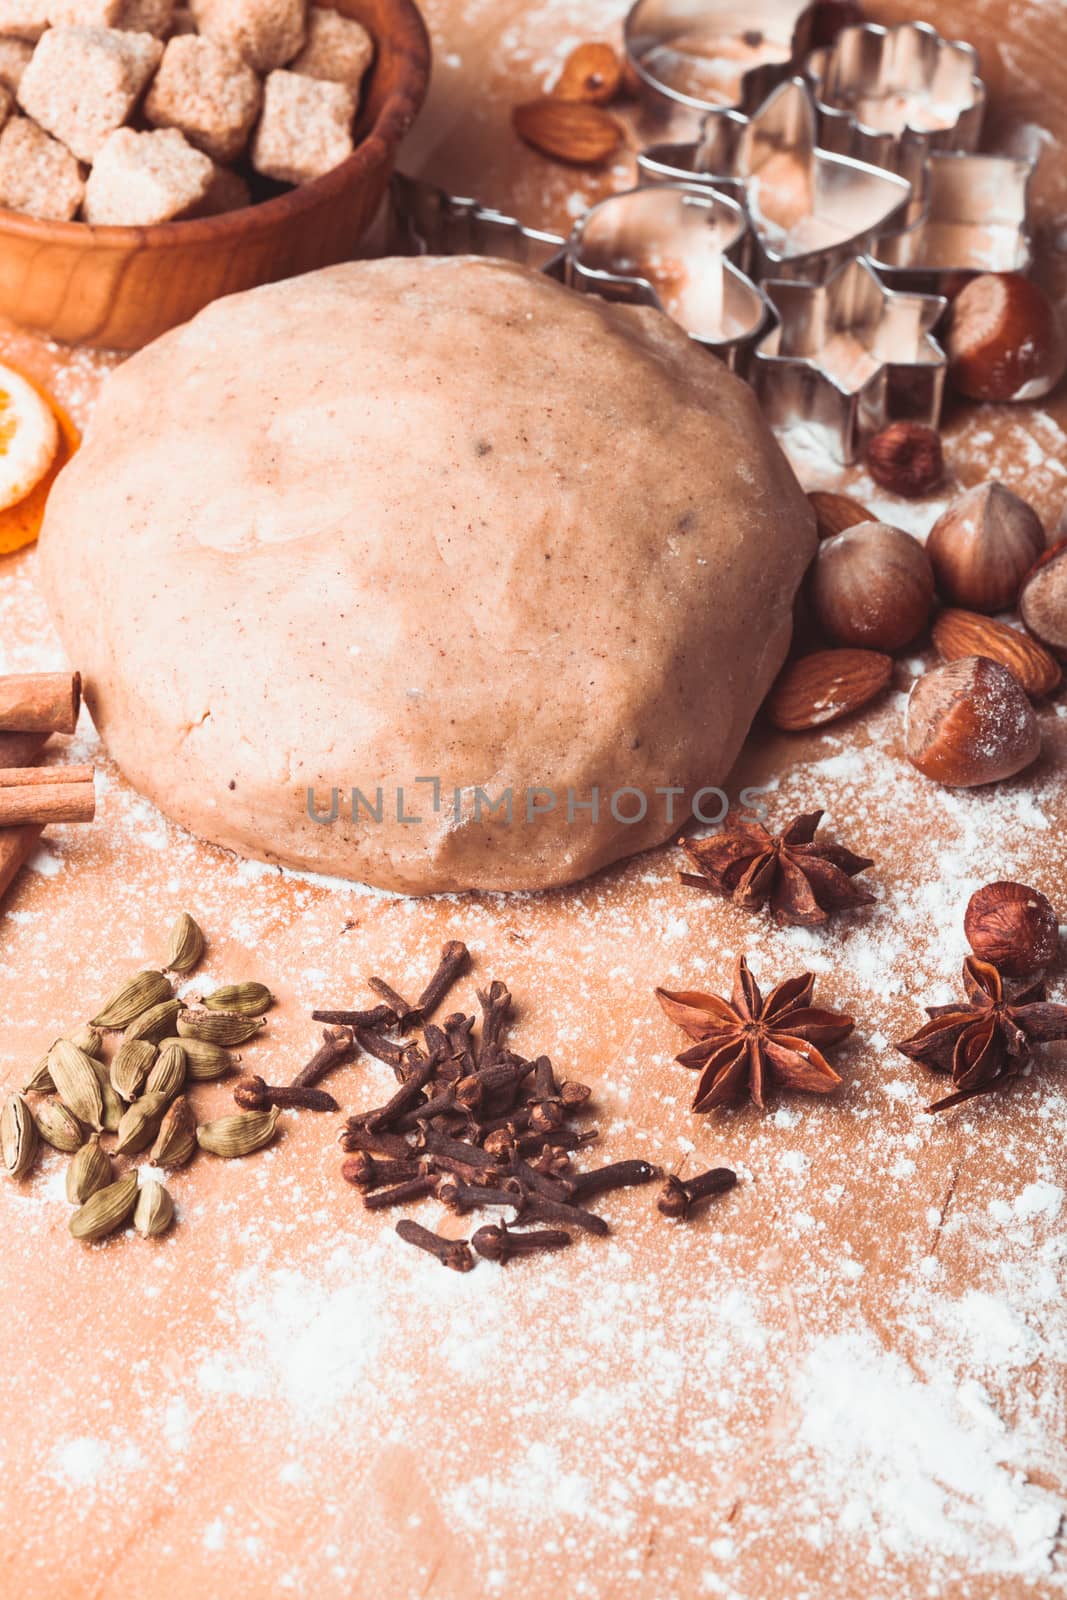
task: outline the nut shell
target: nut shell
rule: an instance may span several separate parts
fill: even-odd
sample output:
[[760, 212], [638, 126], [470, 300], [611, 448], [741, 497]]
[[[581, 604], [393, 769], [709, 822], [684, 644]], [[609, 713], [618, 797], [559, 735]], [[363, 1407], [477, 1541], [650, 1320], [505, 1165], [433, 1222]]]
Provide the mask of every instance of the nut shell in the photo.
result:
[[992, 612], [1009, 608], [1017, 601], [1023, 580], [1046, 547], [1043, 524], [1031, 506], [999, 482], [991, 481], [976, 486], [954, 500], [933, 526], [926, 546], [940, 594], [948, 603], [975, 611]]
[[994, 402], [1034, 400], [1048, 394], [1062, 376], [1067, 364], [1067, 346], [1055, 309], [1041, 288], [1018, 273], [981, 274], [964, 287], [953, 301], [946, 340], [950, 380], [959, 393], [971, 399]]
[[1032, 634], [1062, 659], [1067, 660], [1067, 539], [1045, 553], [1023, 583], [1019, 598], [1019, 610], [1023, 621]]
[[906, 745], [909, 761], [928, 778], [950, 787], [973, 787], [1009, 778], [1028, 767], [1039, 755], [1042, 741], [1035, 713], [1022, 687], [1005, 666], [983, 657], [970, 657], [941, 665], [917, 680], [909, 698], [906, 721]]
[[869, 440], [866, 453], [866, 462], [869, 473], [878, 485], [890, 492], [906, 498], [917, 497], [930, 493], [940, 484], [944, 473], [943, 452], [940, 436], [935, 429], [915, 422], [895, 422], [882, 429]]
[[890, 652], [904, 648], [922, 632], [930, 617], [935, 598], [933, 569], [924, 548], [910, 534], [881, 522], [867, 521], [821, 542], [809, 578], [809, 595], [814, 619], [830, 640], [839, 645]]
[[1058, 918], [1046, 896], [1031, 887], [1013, 881], [999, 881], [984, 886], [972, 896], [965, 913], [964, 930], [972, 949], [979, 958], [990, 962], [1007, 976], [1022, 977], [1050, 965], [1058, 954], [1059, 942]]

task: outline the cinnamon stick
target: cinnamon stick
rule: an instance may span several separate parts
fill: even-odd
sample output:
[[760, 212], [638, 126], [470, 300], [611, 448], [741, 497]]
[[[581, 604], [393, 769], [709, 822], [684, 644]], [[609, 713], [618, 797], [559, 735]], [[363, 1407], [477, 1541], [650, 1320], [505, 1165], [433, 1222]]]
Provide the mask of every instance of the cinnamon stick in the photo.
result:
[[23, 826], [0, 829], [0, 899], [4, 895], [14, 878], [33, 852], [43, 830], [42, 825], [31, 824]]
[[80, 673], [56, 673], [52, 674], [24, 674], [0, 676], [0, 732], [33, 733], [73, 733], [77, 722], [81, 695]]
[[95, 791], [92, 766], [51, 768], [20, 768], [0, 769], [0, 827], [11, 827], [24, 824], [91, 821], [95, 812]]

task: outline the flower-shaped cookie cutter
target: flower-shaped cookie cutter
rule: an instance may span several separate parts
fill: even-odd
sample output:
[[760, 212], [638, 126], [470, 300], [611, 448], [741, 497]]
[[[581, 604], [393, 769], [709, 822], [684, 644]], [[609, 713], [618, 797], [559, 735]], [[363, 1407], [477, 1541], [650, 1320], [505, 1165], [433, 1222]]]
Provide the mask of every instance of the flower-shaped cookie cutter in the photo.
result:
[[907, 419], [935, 425], [940, 415], [947, 362], [932, 332], [947, 303], [942, 297], [892, 291], [885, 286], [868, 261], [855, 256], [820, 285], [780, 279], [763, 284], [779, 320], [757, 346], [749, 375], [771, 427], [784, 431], [799, 421], [819, 435], [832, 454], [846, 464], [858, 458], [863, 438], [893, 420]]
[[1027, 272], [1033, 262], [1033, 248], [1029, 222], [1029, 188], [1034, 165], [1030, 160], [1000, 156], [934, 151], [927, 157], [920, 220], [904, 230], [884, 232], [869, 246], [868, 255], [887, 284], [921, 291], [952, 294], [967, 279], [983, 272]]
[[755, 109], [772, 89], [788, 75], [809, 48], [815, 6], [811, 0], [752, 0], [746, 5], [733, 0], [636, 0], [624, 22], [624, 42], [627, 58], [642, 87], [642, 97], [647, 107], [666, 119], [681, 108], [698, 114], [713, 108]]
[[912, 199], [912, 184], [894, 173], [818, 147], [815, 105], [803, 79], [794, 78], [776, 88], [751, 118], [734, 111], [714, 111], [705, 116], [700, 141], [686, 145], [653, 145], [638, 156], [639, 179], [645, 183], [706, 183], [720, 191], [743, 197], [757, 244], [757, 277], [821, 279], [866, 248], [874, 239], [904, 222]]
[[811, 52], [804, 67], [812, 86], [819, 117], [819, 140], [826, 149], [895, 171], [912, 182], [918, 195], [925, 161], [932, 150], [974, 151], [978, 145], [987, 97], [975, 48], [962, 40], [946, 40], [927, 22], [906, 22], [893, 27], [865, 24], [843, 28], [833, 43]]
[[681, 186], [633, 189], [610, 196], [587, 211], [567, 237], [527, 228], [519, 221], [469, 199], [455, 198], [428, 184], [397, 174], [391, 184], [391, 246], [405, 254], [485, 254], [533, 266], [571, 287], [619, 301], [650, 306], [672, 317], [696, 340], [734, 368], [742, 367], [772, 317], [766, 297], [739, 267], [750, 241], [745, 213], [736, 200], [705, 187], [698, 190]]

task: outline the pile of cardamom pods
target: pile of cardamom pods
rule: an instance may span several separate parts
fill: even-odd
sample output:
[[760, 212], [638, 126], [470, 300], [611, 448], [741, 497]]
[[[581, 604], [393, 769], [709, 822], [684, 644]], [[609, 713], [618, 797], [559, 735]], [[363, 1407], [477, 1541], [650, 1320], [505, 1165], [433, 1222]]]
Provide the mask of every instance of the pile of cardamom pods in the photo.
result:
[[41, 1142], [72, 1156], [66, 1175], [66, 1196], [76, 1208], [69, 1225], [73, 1237], [92, 1243], [132, 1223], [137, 1233], [149, 1238], [165, 1233], [174, 1219], [174, 1205], [167, 1188], [154, 1177], [143, 1178], [135, 1166], [119, 1174], [113, 1160], [147, 1152], [150, 1166], [168, 1171], [184, 1166], [199, 1149], [224, 1158], [242, 1157], [264, 1147], [275, 1137], [278, 1108], [240, 1112], [198, 1125], [188, 1094], [196, 1083], [221, 1078], [241, 1059], [233, 1050], [258, 1035], [274, 997], [262, 983], [246, 982], [218, 988], [194, 1007], [177, 998], [170, 975], [187, 976], [202, 959], [206, 939], [193, 917], [183, 912], [173, 927], [163, 968], [135, 973], [86, 1024], [53, 1042], [20, 1092], [8, 1092], [0, 1108], [0, 1155], [4, 1169], [14, 1180], [26, 1177], [34, 1166]]

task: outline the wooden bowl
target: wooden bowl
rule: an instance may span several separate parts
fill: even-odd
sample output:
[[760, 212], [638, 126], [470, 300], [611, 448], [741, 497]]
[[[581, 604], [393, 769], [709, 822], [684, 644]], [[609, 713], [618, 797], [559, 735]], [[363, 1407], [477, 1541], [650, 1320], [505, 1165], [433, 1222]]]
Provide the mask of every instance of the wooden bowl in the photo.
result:
[[364, 86], [353, 155], [325, 176], [259, 204], [215, 217], [138, 228], [43, 221], [0, 208], [0, 315], [27, 329], [65, 343], [135, 350], [224, 295], [349, 259], [382, 202], [397, 147], [423, 102], [430, 77], [430, 42], [415, 0], [330, 0], [335, 9], [363, 23], [376, 42], [375, 60]]

